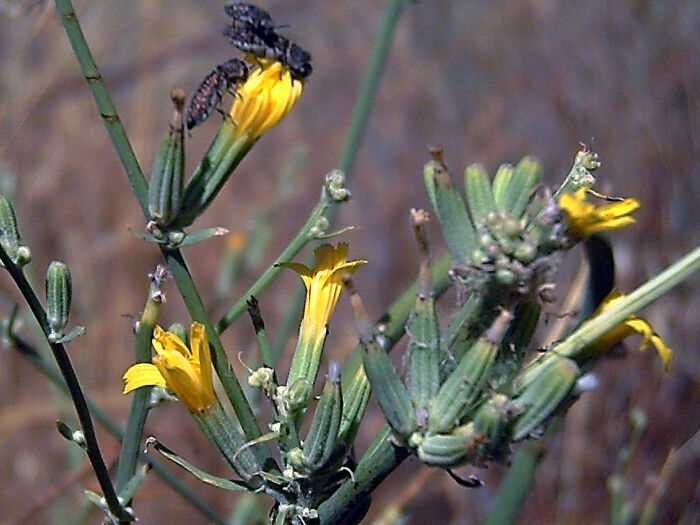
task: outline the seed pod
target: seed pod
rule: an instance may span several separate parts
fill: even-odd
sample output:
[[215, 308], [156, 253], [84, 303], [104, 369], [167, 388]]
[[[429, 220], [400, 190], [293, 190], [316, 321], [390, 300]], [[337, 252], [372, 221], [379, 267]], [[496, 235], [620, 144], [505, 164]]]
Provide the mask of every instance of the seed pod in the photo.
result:
[[524, 157], [517, 165], [506, 189], [500, 204], [500, 209], [506, 212], [513, 217], [520, 218], [524, 212], [530, 200], [532, 192], [540, 180], [541, 174], [541, 166], [536, 160], [531, 157]]
[[489, 212], [496, 210], [496, 206], [492, 191], [490, 180], [483, 166], [479, 164], [473, 164], [465, 169], [464, 177], [465, 185], [465, 190], [469, 211], [475, 224], [477, 224], [485, 219]]
[[504, 209], [504, 197], [511, 180], [514, 170], [513, 166], [510, 164], [503, 164], [498, 167], [492, 183], [492, 191], [497, 208], [501, 210]]
[[443, 384], [433, 402], [430, 410], [429, 427], [434, 432], [447, 432], [457, 424], [461, 418], [471, 411], [475, 402], [483, 390], [483, 382], [488, 375], [498, 350], [498, 345], [482, 336], [474, 344], [469, 351], [465, 353], [457, 367], [451, 373]]
[[453, 259], [460, 264], [467, 264], [470, 260], [470, 255], [476, 247], [476, 235], [464, 202], [460, 193], [455, 186], [440, 156], [435, 152], [435, 158], [424, 166], [423, 174], [425, 187], [434, 207], [448, 249]]
[[513, 441], [517, 441], [526, 437], [539, 425], [551, 415], [570, 392], [576, 380], [580, 374], [580, 370], [573, 360], [553, 354], [552, 358], [542, 361], [536, 370], [529, 370], [528, 377], [529, 382], [520, 395], [513, 400], [514, 406], [520, 413], [513, 430]]
[[149, 183], [149, 211], [151, 219], [160, 227], [167, 227], [175, 220], [182, 201], [184, 181], [185, 150], [184, 145], [184, 132], [182, 112], [184, 101], [184, 93], [173, 91], [172, 97], [175, 105], [175, 112], [168, 135], [164, 139], [158, 151], [153, 167]]
[[412, 432], [416, 430], [416, 423], [413, 408], [409, 394], [393, 366], [387, 354], [374, 340], [365, 345], [363, 357], [364, 368], [378, 402], [389, 424], [396, 433], [405, 440]]
[[50, 339], [58, 339], [62, 335], [63, 331], [67, 325], [71, 303], [72, 293], [72, 286], [70, 272], [68, 268], [64, 263], [57, 261], [52, 261], [49, 266], [46, 275], [46, 300], [47, 304], [46, 313], [47, 321], [51, 330]]
[[406, 326], [406, 331], [409, 337], [408, 352], [408, 364], [407, 387], [415, 409], [419, 413], [427, 414], [430, 402], [438, 391], [441, 356], [438, 324], [433, 299], [419, 296]]
[[503, 439], [506, 427], [512, 419], [514, 412], [513, 407], [509, 399], [504, 394], [495, 394], [482, 405], [481, 405], [474, 415], [473, 419], [474, 429], [479, 432], [483, 433], [488, 440], [481, 454], [485, 456], [490, 456], [499, 461], [503, 460], [508, 456], [509, 446], [507, 440]]
[[344, 376], [342, 389], [343, 405], [343, 415], [341, 425], [339, 432], [339, 439], [353, 441], [356, 433], [370, 394], [370, 386], [363, 367], [359, 365], [353, 377]]
[[492, 325], [490, 329], [480, 337], [464, 355], [457, 366], [444, 382], [432, 404], [430, 414], [429, 425], [432, 431], [438, 433], [447, 432], [457, 424], [461, 418], [472, 410], [474, 403], [483, 391], [482, 384], [488, 376], [497, 354], [500, 343], [510, 322], [511, 314], [504, 310]]
[[444, 468], [449, 468], [457, 466], [473, 458], [475, 454], [478, 443], [483, 440], [479, 439], [480, 434], [475, 431], [473, 423], [468, 424], [457, 428], [450, 434], [437, 434], [428, 436], [422, 439], [417, 448], [417, 454], [420, 460], [428, 465]]
[[0, 194], [0, 241], [2, 247], [15, 264], [22, 266], [31, 261], [31, 253], [28, 247], [22, 245], [21, 240], [13, 207], [9, 200]]
[[304, 462], [310, 472], [321, 469], [331, 457], [336, 448], [342, 413], [342, 399], [338, 368], [338, 363], [331, 362], [329, 375], [314, 415], [311, 427], [304, 443], [303, 452]]

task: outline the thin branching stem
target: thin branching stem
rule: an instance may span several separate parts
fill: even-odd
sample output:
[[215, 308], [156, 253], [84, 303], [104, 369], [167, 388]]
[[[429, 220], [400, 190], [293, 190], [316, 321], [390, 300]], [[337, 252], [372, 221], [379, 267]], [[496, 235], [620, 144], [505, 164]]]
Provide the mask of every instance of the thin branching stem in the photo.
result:
[[46, 313], [37, 296], [21, 269], [15, 264], [0, 244], [0, 259], [24, 298], [46, 337], [75, 407], [85, 440], [85, 446], [88, 457], [96, 476], [109, 510], [116, 517], [129, 523], [128, 516], [117, 499], [117, 495], [108, 473], [107, 468], [100, 451], [90, 413], [82, 390], [69, 357], [63, 344], [49, 342], [49, 336], [52, 331], [47, 321]]

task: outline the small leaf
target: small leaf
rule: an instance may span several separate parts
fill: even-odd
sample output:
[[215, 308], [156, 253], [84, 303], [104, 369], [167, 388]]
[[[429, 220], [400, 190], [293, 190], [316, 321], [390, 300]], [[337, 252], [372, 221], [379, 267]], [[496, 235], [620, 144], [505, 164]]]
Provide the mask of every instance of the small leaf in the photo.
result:
[[218, 477], [204, 471], [194, 466], [185, 460], [153, 438], [149, 438], [146, 444], [152, 444], [156, 450], [170, 460], [191, 473], [199, 479], [204, 482], [222, 489], [232, 491], [248, 491], [250, 490], [244, 483]]

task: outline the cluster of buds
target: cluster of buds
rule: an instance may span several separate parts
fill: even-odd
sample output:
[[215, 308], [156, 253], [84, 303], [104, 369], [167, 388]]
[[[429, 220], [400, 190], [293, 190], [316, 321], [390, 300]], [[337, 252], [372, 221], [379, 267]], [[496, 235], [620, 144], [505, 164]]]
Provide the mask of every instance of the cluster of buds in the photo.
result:
[[[452, 275], [468, 289], [468, 297], [445, 331], [440, 331], [430, 285], [427, 244], [423, 226], [428, 214], [412, 211], [412, 220], [420, 256], [418, 292], [406, 329], [408, 337], [406, 381], [400, 378], [379, 339], [360, 327], [367, 325], [360, 302], [354, 301], [364, 352], [364, 369], [399, 446], [405, 447], [428, 465], [449, 469], [467, 462], [478, 466], [509, 459], [511, 443], [538, 435], [546, 420], [573, 400], [582, 389], [575, 386], [597, 345], [558, 352], [556, 347], [545, 353], [527, 351], [540, 317], [542, 303], [552, 301], [548, 293], [553, 287], [553, 275], [562, 253], [589, 233], [623, 226], [634, 221], [628, 215], [639, 205], [630, 199], [598, 208], [582, 201], [592, 178], [589, 170], [599, 166], [595, 155], [587, 150], [579, 152], [566, 183], [570, 192], [558, 198], [545, 191], [538, 191], [541, 169], [535, 161], [527, 157], [515, 166], [500, 166], [492, 183], [481, 166], [470, 166], [465, 173], [466, 201], [456, 189], [439, 152], [433, 152], [433, 160], [424, 167], [424, 182], [454, 263]], [[645, 337], [654, 344], [654, 334], [647, 329]]]

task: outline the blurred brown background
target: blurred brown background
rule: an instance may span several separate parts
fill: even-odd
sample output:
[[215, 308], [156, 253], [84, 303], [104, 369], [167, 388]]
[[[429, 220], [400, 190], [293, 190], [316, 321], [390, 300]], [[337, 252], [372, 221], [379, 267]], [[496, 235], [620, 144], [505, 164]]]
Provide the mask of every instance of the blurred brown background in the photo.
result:
[[[597, 187], [642, 201], [637, 225], [614, 235], [620, 288], [628, 291], [699, 243], [697, 189], [700, 183], [700, 3], [692, 0], [558, 2], [547, 0], [491, 2], [424, 1], [408, 5], [400, 24], [350, 183], [354, 199], [342, 208], [338, 226], [358, 226], [343, 238], [351, 243], [350, 255], [370, 260], [355, 279], [371, 314], [376, 317], [414, 276], [416, 265], [407, 215], [410, 206], [427, 206], [420, 174], [428, 145], [440, 145], [456, 175], [470, 162], [483, 162], [492, 173], [498, 165], [532, 153], [544, 163], [546, 183], [555, 184], [567, 173], [581, 140], [592, 145], [602, 158]], [[72, 268], [75, 301], [71, 322], [87, 326], [87, 334], [70, 345], [71, 356], [88, 393], [123, 425], [130, 400], [121, 396], [121, 375], [133, 358], [132, 322], [145, 301], [148, 274], [161, 259], [158, 250], [128, 234], [127, 225], [140, 230], [143, 220], [71, 51], [52, 2], [0, 1], [0, 164], [15, 180], [14, 200], [22, 231], [35, 256], [29, 271], [39, 281], [49, 260], [62, 259]], [[653, 353], [630, 352], [626, 360], [605, 360], [597, 369], [602, 386], [577, 403], [551, 445], [518, 523], [606, 523], [611, 503], [605, 484], [627, 435], [629, 410], [637, 405], [646, 411], [650, 422], [632, 462], [629, 497], [644, 500], [672, 449], [691, 439], [675, 469], [666, 470], [656, 523], [676, 523], [699, 498], [700, 366], [696, 328], [700, 304], [695, 277], [644, 312], [677, 353], [667, 377]], [[304, 157], [292, 192], [271, 216], [272, 242], [257, 270], [268, 265], [301, 224], [317, 197], [323, 175], [336, 165], [385, 2], [269, 1], [261, 2], [285, 28], [283, 32], [313, 53], [314, 72], [296, 109], [256, 145], [199, 225], [250, 232], [252, 215], [272, 199], [276, 177], [302, 151]], [[211, 68], [235, 52], [220, 34], [225, 24], [221, 1], [143, 0], [137, 2], [77, 0], [76, 9], [144, 171], [148, 171], [171, 111], [167, 92], [175, 85], [190, 92]], [[96, 488], [92, 474], [80, 471], [53, 426], [58, 417], [73, 421], [72, 407], [62, 405], [46, 381], [11, 349], [3, 349], [0, 373], [0, 506], [3, 523], [70, 523], [69, 517], [83, 487]], [[420, 489], [408, 499], [409, 523], [480, 523], [506, 468], [477, 472], [487, 483], [481, 490], [461, 489], [440, 471], [428, 471], [410, 459], [377, 491], [368, 521], [410, 487]], [[227, 472], [181, 406], [171, 405], [152, 413], [146, 429], [198, 465], [224, 476]], [[205, 519], [151, 475], [135, 501], [140, 524], [205, 523]], [[219, 239], [188, 249], [186, 255], [206, 302], [211, 303], [224, 240]], [[298, 279], [289, 272], [260, 298], [270, 333], [275, 331]], [[327, 353], [342, 359], [354, 346], [354, 331], [343, 299], [332, 323]], [[252, 362], [252, 329], [242, 317], [223, 338], [233, 360], [239, 351]], [[230, 513], [236, 497], [199, 484], [183, 473], [181, 477], [222, 514]], [[217, 129], [217, 115], [193, 133], [188, 145], [190, 171]], [[171, 283], [161, 322], [189, 321]], [[215, 319], [256, 278], [253, 271], [243, 276], [223, 305], [212, 308]], [[382, 423], [375, 404], [360, 437], [360, 448], [366, 446]], [[118, 455], [118, 443], [100, 428], [99, 438], [108, 462]], [[3, 309], [18, 296], [12, 283], [2, 274]], [[446, 314], [454, 309], [449, 298], [443, 302]], [[434, 234], [434, 251], [444, 249]]]

